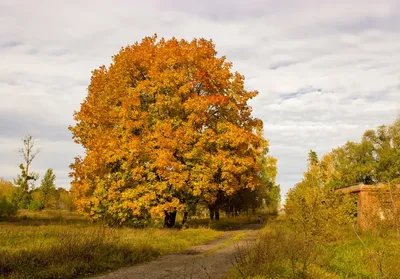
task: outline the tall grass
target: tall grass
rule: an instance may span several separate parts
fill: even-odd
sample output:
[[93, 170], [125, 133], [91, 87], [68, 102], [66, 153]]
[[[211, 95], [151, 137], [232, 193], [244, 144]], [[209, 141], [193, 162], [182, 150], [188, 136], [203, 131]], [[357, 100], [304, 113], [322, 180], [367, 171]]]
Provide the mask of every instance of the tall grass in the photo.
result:
[[[74, 224], [55, 223], [54, 218], [50, 216], [44, 220], [30, 216], [16, 223], [0, 223], [0, 277], [15, 278], [70, 278], [87, 276], [146, 261], [167, 253], [173, 253], [210, 240], [220, 235], [220, 232], [205, 228], [179, 230], [145, 229], [134, 229], [124, 228], [114, 229], [101, 226], [97, 226], [81, 220]], [[73, 218], [65, 222], [73, 222]]]
[[[258, 216], [238, 216], [231, 218], [220, 218], [222, 219], [217, 221], [215, 220], [211, 221], [207, 218], [196, 219], [196, 218], [191, 219], [186, 225], [186, 226], [191, 228], [208, 227], [214, 230], [221, 231], [230, 231], [243, 229], [244, 225], [254, 224], [258, 224], [259, 222]], [[265, 214], [261, 214], [264, 224], [268, 223], [268, 222], [272, 215]]]
[[312, 266], [320, 252], [321, 248], [318, 244], [307, 239], [304, 235], [298, 234], [284, 225], [274, 222], [273, 224], [265, 228], [260, 234], [255, 245], [251, 247], [242, 248], [237, 250], [235, 255], [236, 261], [235, 270], [230, 277], [237, 278], [249, 278], [257, 276], [264, 276], [266, 278], [332, 278], [323, 272], [317, 270]]
[[64, 225], [68, 224], [81, 225], [93, 225], [89, 218], [67, 210], [45, 210], [39, 211], [23, 210], [19, 210], [17, 216], [8, 218], [6, 223], [11, 223], [17, 226], [28, 226], [51, 225]]
[[230, 274], [230, 278], [309, 278], [313, 279], [356, 278], [362, 279], [373, 278], [400, 278], [400, 244], [393, 229], [377, 230], [363, 233], [359, 232], [360, 239], [350, 230], [341, 232], [342, 237], [334, 241], [305, 237], [301, 233], [297, 233], [283, 222], [273, 222], [261, 232], [255, 245], [246, 249], [238, 249], [235, 254], [236, 260], [235, 270]]
[[329, 243], [326, 250], [327, 260], [325, 263], [325, 269], [337, 273], [340, 277], [355, 278], [400, 278], [400, 241], [398, 241], [395, 230], [386, 228], [378, 228], [371, 231], [360, 233], [360, 240], [355, 236], [337, 242]]

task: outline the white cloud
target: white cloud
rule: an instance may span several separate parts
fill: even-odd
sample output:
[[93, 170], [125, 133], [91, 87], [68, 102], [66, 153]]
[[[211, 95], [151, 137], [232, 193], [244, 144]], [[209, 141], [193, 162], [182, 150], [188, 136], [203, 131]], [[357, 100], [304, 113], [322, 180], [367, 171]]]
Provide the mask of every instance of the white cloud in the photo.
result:
[[59, 185], [68, 186], [68, 166], [74, 156], [82, 151], [72, 142], [66, 127], [72, 123], [72, 113], [85, 98], [91, 70], [110, 63], [112, 55], [118, 52], [119, 48], [156, 33], [167, 38], [174, 36], [189, 39], [196, 37], [212, 38], [216, 44], [218, 52], [234, 63], [234, 69], [246, 76], [248, 89], [256, 89], [261, 93], [252, 103], [255, 115], [264, 120], [266, 137], [270, 139], [272, 152], [279, 160], [279, 181], [284, 192], [299, 180], [305, 168], [307, 152], [311, 148], [323, 153], [348, 140], [358, 140], [365, 129], [393, 121], [399, 111], [400, 57], [400, 6], [397, 0], [368, 1], [319, 1], [315, 0], [257, 1], [174, 1], [59, 1], [0, 1], [0, 152], [0, 176], [11, 177], [16, 175], [19, 159], [17, 154], [10, 150], [18, 146], [23, 135], [30, 132], [40, 140], [43, 150], [34, 167], [41, 171], [49, 167], [55, 167]]

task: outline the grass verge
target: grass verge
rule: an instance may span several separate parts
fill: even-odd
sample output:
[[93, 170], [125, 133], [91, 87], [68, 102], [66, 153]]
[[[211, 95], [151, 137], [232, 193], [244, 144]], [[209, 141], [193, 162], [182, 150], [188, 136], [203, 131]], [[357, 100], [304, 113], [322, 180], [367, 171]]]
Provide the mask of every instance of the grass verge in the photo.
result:
[[317, 241], [307, 238], [303, 238], [301, 234], [293, 232], [291, 228], [280, 222], [273, 222], [261, 231], [255, 245], [249, 249], [236, 251], [235, 255], [236, 261], [235, 269], [229, 274], [228, 278], [300, 278], [321, 279], [354, 278], [362, 279], [377, 278], [400, 278], [400, 243], [392, 229], [377, 230], [363, 233], [359, 232], [362, 243], [354, 233], [344, 232], [341, 239], [334, 241], [321, 240]]
[[144, 229], [130, 229], [126, 228], [114, 229], [99, 226], [70, 224], [71, 225], [50, 225], [22, 226], [11, 223], [1, 223], [0, 228], [0, 277], [15, 278], [71, 278], [88, 276], [116, 269], [120, 267], [127, 266], [149, 260], [164, 254], [173, 253], [210, 240], [222, 234], [210, 229], [204, 228], [180, 230]]

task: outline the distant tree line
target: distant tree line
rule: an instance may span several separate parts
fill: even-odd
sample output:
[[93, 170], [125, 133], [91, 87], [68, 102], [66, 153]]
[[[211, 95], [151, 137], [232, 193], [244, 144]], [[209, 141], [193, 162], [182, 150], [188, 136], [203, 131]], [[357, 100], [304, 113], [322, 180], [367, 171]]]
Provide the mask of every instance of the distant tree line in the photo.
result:
[[398, 219], [398, 210], [395, 199], [398, 199], [394, 186], [400, 182], [400, 118], [393, 123], [389, 126], [383, 125], [374, 130], [369, 130], [365, 132], [360, 142], [348, 142], [344, 145], [333, 150], [319, 159], [316, 153], [311, 150], [308, 155], [308, 167], [301, 182], [297, 184], [288, 192], [285, 207], [287, 218], [297, 230], [313, 238], [318, 235], [325, 238], [333, 238], [338, 237], [337, 232], [341, 231], [340, 227], [353, 223], [356, 217], [356, 202], [353, 197], [333, 191], [341, 187], [362, 183], [371, 185], [381, 183], [385, 186], [386, 199], [393, 201], [388, 205], [394, 217], [392, 221], [396, 227], [399, 239], [400, 233]]
[[383, 125], [374, 130], [367, 130], [364, 134], [360, 142], [348, 142], [342, 146], [335, 149], [325, 155], [319, 160], [315, 152], [311, 151], [309, 155], [309, 161], [314, 167], [323, 181], [325, 187], [334, 189], [350, 185], [361, 183], [369, 185], [373, 184], [382, 183], [394, 182], [400, 178], [400, 118], [390, 125]]
[[0, 178], [0, 219], [4, 219], [15, 215], [19, 209], [39, 210], [48, 209], [64, 209], [72, 211], [74, 207], [71, 194], [63, 188], [56, 188], [55, 181], [56, 177], [51, 167], [47, 170], [39, 186], [36, 188], [34, 183], [39, 179], [39, 174], [34, 172], [30, 171], [31, 163], [39, 152], [39, 149], [35, 149], [35, 143], [33, 137], [29, 135], [23, 138], [23, 147], [18, 150], [25, 162], [19, 165], [21, 173], [17, 175], [13, 182]]

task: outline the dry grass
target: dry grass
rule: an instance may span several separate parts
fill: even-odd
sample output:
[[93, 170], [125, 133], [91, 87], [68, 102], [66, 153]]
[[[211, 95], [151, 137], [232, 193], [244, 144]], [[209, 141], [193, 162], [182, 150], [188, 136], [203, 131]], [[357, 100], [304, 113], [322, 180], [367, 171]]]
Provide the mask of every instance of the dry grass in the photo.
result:
[[210, 240], [220, 235], [220, 232], [205, 228], [179, 230], [147, 229], [132, 229], [126, 228], [114, 229], [92, 224], [82, 217], [74, 215], [61, 216], [54, 212], [45, 212], [34, 215], [26, 211], [22, 216], [28, 216], [10, 223], [0, 223], [0, 277], [15, 278], [70, 278], [86, 276], [103, 272], [149, 260], [164, 254], [173, 253]]
[[317, 279], [354, 278], [400, 278], [400, 242], [396, 237], [396, 233], [392, 228], [360, 233], [361, 242], [354, 233], [350, 234], [343, 231], [343, 237], [336, 241], [322, 241], [303, 237], [283, 222], [273, 222], [260, 233], [256, 246], [236, 251], [236, 267], [228, 278], [313, 278]]

